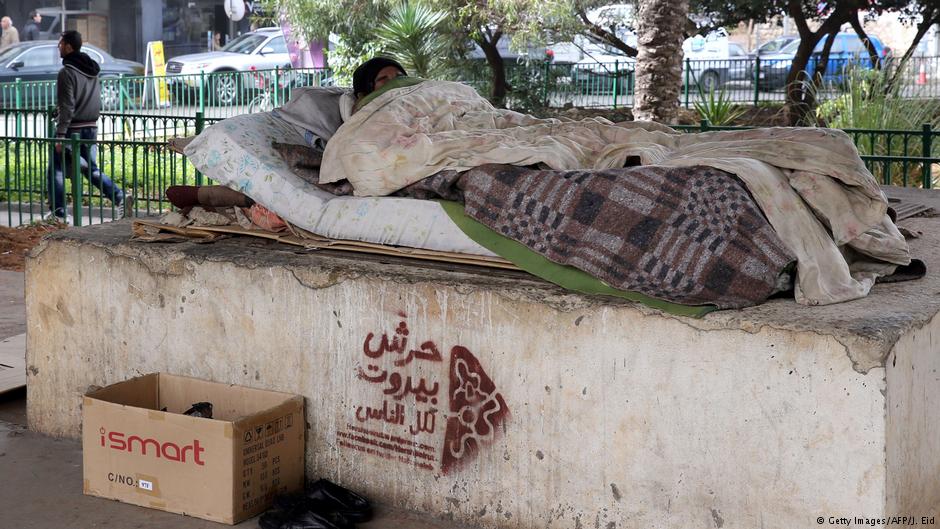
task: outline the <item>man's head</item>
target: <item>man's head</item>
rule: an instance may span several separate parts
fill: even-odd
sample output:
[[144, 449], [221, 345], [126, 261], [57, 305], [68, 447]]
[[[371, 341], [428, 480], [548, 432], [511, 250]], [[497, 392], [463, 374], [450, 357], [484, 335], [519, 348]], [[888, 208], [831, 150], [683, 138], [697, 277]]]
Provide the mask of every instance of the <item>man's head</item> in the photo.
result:
[[0, 26], [4, 30], [5, 30], [9, 29], [12, 25], [12, 21], [10, 17], [8, 16], [4, 16], [0, 21]]
[[30, 14], [30, 18], [38, 25], [41, 21], [42, 17], [41, 16], [37, 11], [33, 10]]
[[82, 44], [82, 36], [78, 31], [72, 30], [62, 32], [58, 45], [60, 56], [64, 58], [71, 53], [80, 51]]
[[361, 98], [379, 88], [389, 81], [397, 77], [407, 75], [405, 69], [396, 61], [392, 59], [384, 57], [376, 57], [364, 63], [357, 68], [353, 75], [353, 87], [356, 98]]

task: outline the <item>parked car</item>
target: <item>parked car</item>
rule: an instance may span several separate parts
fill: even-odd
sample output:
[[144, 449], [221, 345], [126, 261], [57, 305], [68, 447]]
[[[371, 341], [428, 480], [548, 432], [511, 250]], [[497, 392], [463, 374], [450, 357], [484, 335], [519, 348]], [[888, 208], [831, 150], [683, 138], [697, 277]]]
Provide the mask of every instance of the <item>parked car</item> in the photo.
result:
[[[52, 81], [41, 86], [30, 86], [20, 92], [20, 105], [26, 108], [42, 108], [55, 104], [55, 80], [62, 65], [56, 40], [20, 42], [0, 52], [0, 83], [12, 83], [19, 79], [25, 82], [32, 81]], [[81, 49], [101, 66], [100, 79], [118, 78], [121, 74], [138, 76], [143, 74], [144, 65], [132, 61], [117, 59], [93, 45], [85, 44]], [[103, 83], [101, 96], [103, 109], [113, 109], [118, 107], [121, 95], [117, 83]], [[5, 107], [16, 104], [16, 92], [14, 84], [5, 84], [0, 91], [0, 99]]]
[[[259, 88], [250, 84], [256, 76], [244, 74], [258, 70], [272, 70], [278, 67], [289, 67], [291, 63], [286, 43], [280, 28], [264, 28], [252, 32], [246, 33], [230, 41], [219, 51], [185, 55], [172, 58], [167, 63], [168, 82], [178, 87], [202, 89], [200, 73], [217, 74], [212, 76], [210, 86], [206, 87], [215, 103], [222, 105], [229, 105], [235, 103], [244, 88]], [[223, 73], [230, 72], [229, 76]]]
[[[824, 82], [832, 84], [841, 84], [845, 82], [845, 70], [850, 66], [870, 69], [874, 67], [865, 45], [856, 33], [838, 33], [831, 49], [823, 78]], [[779, 53], [761, 56], [758, 86], [763, 90], [771, 90], [783, 87], [801, 41], [796, 39], [781, 49]], [[815, 47], [807, 64], [807, 72], [814, 72], [821, 57], [826, 40], [824, 37]], [[890, 48], [886, 47], [878, 37], [870, 36], [871, 41], [880, 57], [884, 59], [890, 55]]]
[[683, 43], [684, 67], [688, 67], [688, 77], [683, 73], [684, 79], [688, 78], [690, 84], [699, 87], [706, 92], [714, 91], [730, 81], [748, 80], [749, 60], [746, 51], [738, 44], [730, 41], [725, 32], [717, 32], [704, 37], [699, 35], [686, 39]]
[[796, 35], [783, 35], [785, 36], [778, 37], [759, 46], [756, 50], [747, 55], [752, 58], [758, 56], [762, 57], [771, 54], [778, 53], [786, 46], [792, 42], [800, 38]]

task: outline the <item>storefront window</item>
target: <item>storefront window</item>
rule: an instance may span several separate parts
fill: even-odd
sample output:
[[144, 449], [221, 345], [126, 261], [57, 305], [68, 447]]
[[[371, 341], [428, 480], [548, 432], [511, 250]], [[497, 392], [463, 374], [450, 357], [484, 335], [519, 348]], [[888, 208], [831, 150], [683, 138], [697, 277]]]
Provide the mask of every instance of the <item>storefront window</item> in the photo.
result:
[[[216, 12], [222, 3], [212, 0], [163, 0], [163, 40], [169, 56], [204, 51], [208, 48], [210, 31], [218, 32], [220, 28], [215, 28], [220, 22], [223, 27], [227, 24], [227, 20], [219, 20]], [[223, 44], [228, 39], [222, 38]]]

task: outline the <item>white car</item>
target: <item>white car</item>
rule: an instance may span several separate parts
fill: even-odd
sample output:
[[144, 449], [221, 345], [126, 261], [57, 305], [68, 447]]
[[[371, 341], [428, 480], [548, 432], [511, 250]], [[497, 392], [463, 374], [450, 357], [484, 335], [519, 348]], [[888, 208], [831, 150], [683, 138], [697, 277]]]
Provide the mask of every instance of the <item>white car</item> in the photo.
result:
[[684, 62], [683, 76], [685, 77], [685, 63], [689, 68], [689, 84], [699, 86], [706, 92], [713, 92], [729, 81], [745, 81], [750, 79], [749, 72], [750, 61], [746, 52], [739, 44], [730, 41], [724, 31], [711, 33], [706, 38], [699, 35], [686, 39], [683, 44]]
[[[289, 68], [291, 63], [285, 39], [280, 28], [265, 28], [244, 34], [230, 41], [219, 51], [184, 55], [170, 59], [167, 64], [168, 82], [194, 88], [201, 88], [201, 73], [212, 74], [208, 87], [211, 98], [216, 104], [227, 105], [235, 103], [243, 88], [251, 85], [251, 77], [236, 72], [251, 72], [257, 70], [272, 70], [278, 67]], [[229, 76], [223, 73], [230, 72]]]

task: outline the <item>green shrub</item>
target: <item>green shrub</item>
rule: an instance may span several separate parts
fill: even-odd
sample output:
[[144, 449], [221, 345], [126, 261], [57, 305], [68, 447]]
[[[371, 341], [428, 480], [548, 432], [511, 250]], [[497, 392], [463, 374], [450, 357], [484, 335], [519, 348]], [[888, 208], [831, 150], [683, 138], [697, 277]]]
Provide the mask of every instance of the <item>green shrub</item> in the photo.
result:
[[732, 103], [732, 97], [723, 89], [719, 91], [712, 90], [706, 94], [699, 85], [700, 100], [693, 102], [694, 107], [702, 119], [708, 120], [711, 125], [718, 126], [725, 126], [730, 125], [738, 118], [747, 112], [745, 108], [737, 104]]
[[[851, 68], [846, 70], [845, 93], [822, 103], [817, 108], [815, 115], [819, 125], [843, 129], [867, 129], [883, 131], [921, 131], [923, 124], [929, 124], [936, 129], [940, 128], [940, 100], [928, 97], [923, 91], [910, 93], [912, 87], [890, 82], [890, 73], [886, 70], [873, 70], [861, 68]], [[905, 156], [918, 157], [933, 154], [923, 152], [923, 143], [919, 134], [870, 134], [858, 133], [854, 139], [860, 154], [875, 156]], [[907, 179], [923, 180], [923, 164], [875, 162], [870, 164], [873, 173], [881, 182], [907, 185]]]

